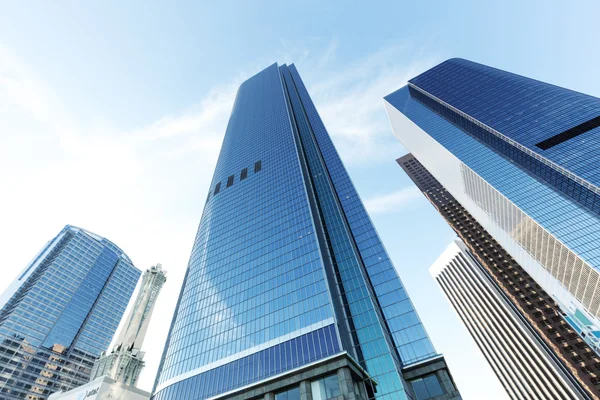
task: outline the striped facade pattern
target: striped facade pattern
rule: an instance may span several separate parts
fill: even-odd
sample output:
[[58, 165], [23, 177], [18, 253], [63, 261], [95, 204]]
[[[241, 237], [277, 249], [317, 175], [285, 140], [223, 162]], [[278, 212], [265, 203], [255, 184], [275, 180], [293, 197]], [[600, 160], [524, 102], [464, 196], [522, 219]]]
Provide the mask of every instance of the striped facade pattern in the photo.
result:
[[575, 399], [580, 398], [571, 388], [554, 359], [540, 349], [539, 342], [487, 275], [461, 242], [453, 243], [435, 267], [432, 272], [440, 286], [512, 399]]
[[569, 292], [594, 316], [600, 317], [600, 272], [587, 263], [509, 200], [472, 170], [461, 164], [461, 175], [466, 193], [480, 208], [486, 212], [499, 227], [507, 233]]

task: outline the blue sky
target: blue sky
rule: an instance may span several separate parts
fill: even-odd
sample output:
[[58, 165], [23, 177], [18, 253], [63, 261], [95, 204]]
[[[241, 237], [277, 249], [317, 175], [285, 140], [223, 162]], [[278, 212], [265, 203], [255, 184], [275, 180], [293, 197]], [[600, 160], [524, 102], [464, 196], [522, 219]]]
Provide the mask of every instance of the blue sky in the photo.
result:
[[108, 237], [124, 249], [141, 269], [159, 261], [170, 273], [146, 343], [148, 363], [140, 385], [149, 390], [158, 361], [237, 86], [248, 77], [272, 63], [295, 62], [354, 181], [438, 351], [444, 353], [465, 399], [506, 398], [494, 376], [427, 271], [454, 235], [393, 161], [406, 152], [393, 136], [384, 111], [382, 97], [403, 85], [409, 78], [447, 58], [463, 57], [600, 97], [597, 17], [599, 9], [593, 2], [523, 1], [483, 2], [401, 2], [246, 1], [232, 2], [29, 2], [27, 7], [20, 3], [4, 1], [0, 13], [0, 183], [3, 189], [0, 239], [5, 275], [13, 279], [44, 243], [69, 222]]

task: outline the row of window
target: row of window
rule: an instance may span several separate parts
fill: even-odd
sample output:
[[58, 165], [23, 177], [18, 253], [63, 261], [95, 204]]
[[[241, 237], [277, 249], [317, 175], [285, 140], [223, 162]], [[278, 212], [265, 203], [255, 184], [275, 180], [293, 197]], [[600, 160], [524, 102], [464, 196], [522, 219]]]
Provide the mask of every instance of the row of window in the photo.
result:
[[159, 391], [153, 399], [158, 400], [187, 399], [189, 400], [205, 399], [230, 390], [253, 383], [326, 357], [339, 353], [340, 349], [334, 325], [330, 325], [301, 336], [228, 363], [173, 384]]
[[600, 116], [599, 116], [582, 123], [572, 128], [566, 130], [560, 133], [540, 142], [535, 145], [536, 146], [543, 150], [546, 150], [589, 131], [600, 126]]
[[[464, 134], [461, 130], [419, 103], [413, 100], [407, 107], [401, 107], [401, 111], [407, 115], [440, 144], [453, 152], [455, 156], [517, 206], [550, 233], [584, 259], [589, 260], [593, 267], [597, 267], [594, 263], [600, 253], [597, 247], [589, 244], [594, 242], [592, 238], [600, 238], [600, 232], [597, 217], [565, 196], [560, 196], [551, 185], [542, 184], [531, 174], [525, 172], [520, 166], [510, 162], [477, 140], [473, 136]], [[596, 207], [593, 198], [597, 196], [587, 190], [586, 201], [592, 200], [592, 205]], [[403, 100], [409, 96], [406, 89], [401, 95]], [[597, 203], [600, 211], [600, 199]], [[568, 192], [571, 184], [566, 187]], [[580, 196], [583, 192], [576, 191]]]
[[[232, 175], [227, 178], [226, 187], [228, 188], [232, 186], [235, 180], [235, 175]], [[240, 181], [241, 181], [247, 178], [248, 174], [248, 168], [245, 168], [241, 171], [240, 176]], [[260, 160], [254, 163], [254, 172], [255, 173], [259, 172], [262, 168], [261, 162]], [[218, 182], [215, 187], [214, 191], [213, 191], [215, 196], [216, 195], [220, 192], [221, 188], [221, 183], [223, 182]], [[210, 192], [209, 195], [210, 197]]]
[[[565, 194], [580, 204], [595, 212], [600, 214], [600, 196], [576, 180], [516, 147], [512, 145], [480, 126], [409, 86], [409, 91], [412, 97], [446, 120], [454, 124], [464, 132], [479, 140], [492, 148], [495, 152], [506, 157], [545, 183]], [[546, 150], [571, 138], [582, 133], [576, 133], [588, 126], [585, 122], [582, 129], [578, 126], [535, 145], [542, 149]], [[590, 121], [593, 130], [594, 120]]]

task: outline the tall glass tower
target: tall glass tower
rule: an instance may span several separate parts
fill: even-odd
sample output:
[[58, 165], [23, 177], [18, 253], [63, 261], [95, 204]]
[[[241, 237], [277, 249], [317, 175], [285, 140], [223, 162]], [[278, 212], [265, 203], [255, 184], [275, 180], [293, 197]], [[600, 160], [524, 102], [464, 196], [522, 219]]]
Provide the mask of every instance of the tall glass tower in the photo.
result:
[[3, 294], [0, 312], [0, 399], [20, 399], [39, 400], [46, 399], [50, 393], [60, 390], [66, 391], [88, 382], [95, 359], [108, 347], [117, 328], [141, 273], [122, 250], [106, 239], [77, 227], [67, 225], [57, 236], [48, 243]]
[[[600, 182], [600, 99], [461, 59], [450, 59], [410, 80], [406, 86], [387, 96], [385, 104], [394, 133], [432, 175], [560, 306], [568, 322], [597, 350], [600, 337]], [[592, 386], [600, 385], [600, 365], [596, 364], [585, 371]], [[531, 304], [538, 312], [542, 313], [542, 304]], [[584, 364], [572, 355], [574, 363]]]
[[303, 398], [326, 399], [341, 395], [348, 399], [395, 399], [460, 398], [442, 357], [436, 353], [385, 251], [295, 67], [274, 64], [243, 83], [239, 88], [194, 245], [154, 388], [154, 399], [298, 399]]

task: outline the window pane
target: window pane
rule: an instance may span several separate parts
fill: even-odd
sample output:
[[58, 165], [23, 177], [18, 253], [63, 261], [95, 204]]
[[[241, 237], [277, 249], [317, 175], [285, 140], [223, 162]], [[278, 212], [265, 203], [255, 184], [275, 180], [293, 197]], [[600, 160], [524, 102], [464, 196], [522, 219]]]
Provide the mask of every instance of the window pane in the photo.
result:
[[325, 389], [326, 398], [328, 399], [337, 396], [341, 395], [337, 375], [333, 375], [323, 379], [323, 381]]
[[440, 384], [436, 375], [428, 375], [422, 380], [424, 381], [429, 393], [430, 397], [432, 397], [439, 396], [444, 394], [443, 389], [442, 389]]
[[338, 380], [337, 375], [331, 375], [329, 376], [311, 383], [311, 389], [313, 397], [313, 400], [325, 400], [333, 398], [339, 396], [341, 393], [339, 388], [339, 384]]
[[300, 391], [298, 387], [284, 392], [279, 393], [275, 395], [275, 400], [300, 400]]
[[426, 400], [430, 398], [429, 394], [424, 381], [420, 378], [415, 380], [411, 381], [412, 386], [414, 391], [417, 398], [417, 400]]

